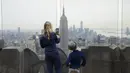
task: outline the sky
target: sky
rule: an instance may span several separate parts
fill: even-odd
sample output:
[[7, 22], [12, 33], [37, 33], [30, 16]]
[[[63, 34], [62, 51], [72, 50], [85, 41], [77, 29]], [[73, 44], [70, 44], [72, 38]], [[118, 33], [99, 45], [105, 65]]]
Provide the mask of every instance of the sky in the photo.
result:
[[[75, 27], [80, 27], [80, 21], [83, 21], [84, 27], [89, 28], [105, 28], [105, 29], [109, 28], [113, 28], [117, 29], [117, 26], [119, 26], [121, 21], [119, 19], [120, 15], [121, 16], [120, 12], [119, 12], [121, 8], [118, 6], [120, 6], [118, 2], [122, 0], [63, 0], [65, 1], [61, 0], [1, 0], [3, 1], [2, 3], [3, 21], [4, 29], [17, 29], [17, 27], [21, 27], [21, 29], [42, 29], [45, 21], [51, 21], [51, 24], [52, 22], [54, 28], [60, 26], [59, 25], [59, 22], [58, 22], [62, 13], [63, 5], [64, 2], [65, 12], [66, 17], [67, 15], [68, 25], [69, 27], [75, 25], [77, 26]], [[124, 26], [122, 27], [130, 26], [130, 20], [129, 22], [130, 16], [130, 1], [128, 0], [123, 0], [123, 22]], [[56, 25], [57, 23], [57, 26]]]

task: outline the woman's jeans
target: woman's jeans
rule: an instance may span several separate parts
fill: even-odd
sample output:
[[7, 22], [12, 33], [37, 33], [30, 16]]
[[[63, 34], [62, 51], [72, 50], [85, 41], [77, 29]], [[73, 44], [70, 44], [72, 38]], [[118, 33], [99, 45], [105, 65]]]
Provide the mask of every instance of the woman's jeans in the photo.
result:
[[60, 57], [58, 52], [53, 52], [55, 53], [49, 53], [45, 55], [45, 59], [47, 67], [48, 73], [53, 73], [53, 71], [54, 73], [53, 68], [55, 69], [55, 73], [61, 73], [61, 64]]

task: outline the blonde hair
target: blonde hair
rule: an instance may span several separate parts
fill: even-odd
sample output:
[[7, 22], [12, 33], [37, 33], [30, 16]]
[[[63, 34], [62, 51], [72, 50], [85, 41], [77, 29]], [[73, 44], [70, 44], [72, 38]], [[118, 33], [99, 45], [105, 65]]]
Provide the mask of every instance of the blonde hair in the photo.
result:
[[[44, 29], [42, 29], [41, 33], [45, 35], [47, 35], [47, 30], [49, 29], [46, 28], [48, 24], [50, 27], [50, 28], [49, 32], [53, 32], [52, 25], [49, 21], [46, 21], [44, 25]], [[49, 38], [49, 37], [48, 36], [48, 38]]]
[[44, 34], [47, 30], [46, 26], [49, 25], [50, 26], [50, 30], [48, 31], [52, 32], [53, 31], [52, 28], [52, 24], [48, 21], [46, 21], [44, 25]]

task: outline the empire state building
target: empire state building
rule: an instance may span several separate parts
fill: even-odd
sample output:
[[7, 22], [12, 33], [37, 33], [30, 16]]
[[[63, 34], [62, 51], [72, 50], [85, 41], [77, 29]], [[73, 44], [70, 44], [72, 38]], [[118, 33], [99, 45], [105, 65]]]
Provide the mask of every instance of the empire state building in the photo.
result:
[[60, 44], [60, 48], [64, 50], [63, 51], [67, 54], [68, 54], [68, 24], [67, 17], [65, 15], [65, 9], [63, 7], [63, 13], [60, 19], [60, 37], [61, 35]]

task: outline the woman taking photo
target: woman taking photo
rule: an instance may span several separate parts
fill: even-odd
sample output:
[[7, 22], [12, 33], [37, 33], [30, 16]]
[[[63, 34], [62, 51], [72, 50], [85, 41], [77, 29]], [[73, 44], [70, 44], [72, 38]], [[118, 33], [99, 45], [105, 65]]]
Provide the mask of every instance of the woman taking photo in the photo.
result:
[[45, 48], [45, 59], [47, 67], [48, 73], [53, 73], [53, 66], [55, 69], [55, 73], [61, 73], [61, 63], [60, 58], [57, 47], [56, 48], [56, 43], [57, 45], [60, 41], [60, 39], [57, 33], [53, 32], [51, 23], [49, 21], [45, 22], [44, 27], [44, 29], [42, 30], [42, 34], [40, 38], [40, 44], [42, 48]]

